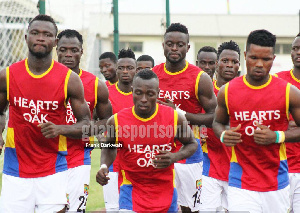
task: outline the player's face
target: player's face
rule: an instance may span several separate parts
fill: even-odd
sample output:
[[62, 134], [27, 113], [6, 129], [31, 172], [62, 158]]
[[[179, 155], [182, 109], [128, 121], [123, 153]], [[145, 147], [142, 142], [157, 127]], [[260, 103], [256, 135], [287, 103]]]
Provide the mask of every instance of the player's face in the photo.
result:
[[29, 50], [30, 54], [38, 58], [43, 58], [49, 55], [52, 51], [53, 47], [57, 46], [56, 45], [56, 30], [52, 22], [46, 21], [33, 21], [28, 29], [28, 33], [25, 35], [25, 39], [27, 43]]
[[115, 78], [116, 74], [116, 63], [115, 63], [109, 58], [104, 58], [106, 59], [101, 59], [99, 62], [99, 66], [101, 74], [102, 73], [106, 80], [111, 80]]
[[201, 51], [198, 56], [196, 62], [197, 66], [207, 73], [212, 79], [215, 72], [216, 68], [217, 54], [214, 52], [205, 52]]
[[239, 59], [239, 54], [235, 51], [226, 49], [221, 52], [217, 65], [218, 71], [218, 77], [220, 77], [226, 80], [226, 81], [230, 81], [231, 80], [237, 76], [240, 64]]
[[291, 56], [293, 63], [296, 68], [300, 69], [300, 37], [295, 37], [297, 38], [293, 41], [292, 45]]
[[156, 101], [158, 97], [159, 90], [159, 86], [158, 79], [153, 78], [148, 80], [145, 80], [138, 77], [134, 81], [132, 86], [133, 90], [133, 100], [135, 107], [135, 112], [140, 116], [146, 118], [151, 116], [154, 112], [156, 108]]
[[190, 47], [190, 46], [188, 43], [188, 35], [185, 34], [180, 32], [170, 32], [165, 35], [164, 40], [163, 46], [164, 50], [164, 54], [168, 62], [169, 61], [171, 63], [178, 63], [185, 59], [187, 53]]
[[136, 71], [136, 62], [134, 59], [130, 58], [122, 58], [118, 60], [117, 65], [117, 74], [119, 81], [123, 83], [124, 84], [128, 84], [132, 83], [134, 75], [135, 75]]
[[247, 75], [251, 80], [256, 82], [259, 81], [263, 81], [267, 79], [274, 60], [275, 58], [272, 47], [265, 47], [253, 44], [250, 44], [249, 50], [244, 53], [245, 55], [246, 64], [247, 70]]
[[77, 37], [68, 38], [64, 36], [58, 41], [57, 49], [58, 61], [66, 66], [71, 69], [78, 68], [79, 68], [79, 65], [80, 61], [83, 51], [82, 46], [80, 42]]
[[153, 67], [152, 62], [150, 61], [137, 61], [137, 72], [143, 69], [152, 69]]

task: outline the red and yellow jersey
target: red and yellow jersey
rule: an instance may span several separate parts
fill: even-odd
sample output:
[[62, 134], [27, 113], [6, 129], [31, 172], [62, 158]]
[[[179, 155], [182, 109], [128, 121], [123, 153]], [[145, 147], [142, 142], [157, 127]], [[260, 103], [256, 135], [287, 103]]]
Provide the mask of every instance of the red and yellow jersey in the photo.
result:
[[9, 115], [3, 173], [8, 175], [25, 178], [33, 178], [51, 175], [67, 169], [66, 155], [67, 153], [67, 146], [66, 137], [60, 135], [58, 137], [47, 139], [41, 134], [41, 129], [38, 125], [42, 123], [51, 122], [57, 125], [65, 125], [66, 110], [67, 88], [68, 82], [72, 71], [65, 66], [53, 60], [49, 69], [39, 76], [34, 74], [29, 70], [27, 58], [6, 68], [7, 90], [7, 99], [9, 102]]
[[[152, 160], [158, 152], [158, 150], [170, 151], [174, 150], [174, 135], [176, 135], [178, 114], [172, 108], [157, 104], [156, 110], [152, 116], [146, 119], [139, 117], [135, 112], [134, 107], [125, 109], [114, 115], [116, 130], [116, 142], [122, 145], [119, 151], [121, 161], [119, 161], [121, 170], [120, 195], [119, 201], [120, 209], [130, 209], [136, 212], [165, 212], [170, 211], [172, 212], [177, 210], [177, 194], [175, 186], [175, 178], [174, 165], [161, 169], [154, 168]], [[133, 132], [135, 134], [129, 134]]]
[[[68, 165], [68, 168], [72, 168], [83, 165], [91, 165], [91, 158], [90, 154], [92, 149], [85, 145], [90, 142], [80, 139], [75, 139], [67, 138], [68, 154], [66, 157]], [[84, 88], [84, 97], [90, 109], [91, 117], [93, 116], [93, 111], [97, 103], [97, 95], [98, 83], [99, 79], [94, 75], [86, 71], [80, 70], [79, 76], [83, 84]], [[66, 120], [67, 124], [71, 125], [76, 123], [76, 119], [73, 113], [70, 102], [68, 102], [67, 109], [67, 113]], [[93, 137], [90, 138], [93, 139]]]
[[269, 127], [273, 131], [285, 131], [288, 127], [289, 96], [290, 84], [283, 80], [270, 75], [268, 82], [260, 86], [253, 86], [248, 83], [245, 76], [239, 77], [234, 79], [225, 85], [225, 100], [230, 120], [230, 127], [235, 127], [241, 124], [241, 128], [239, 131], [242, 135], [242, 142], [232, 148], [232, 153], [229, 177], [229, 185], [235, 187], [249, 190], [262, 192], [279, 190], [284, 188], [289, 184], [286, 151], [285, 143], [265, 145], [260, 145], [254, 142], [253, 134], [257, 127], [256, 122]]
[[[288, 161], [289, 171], [291, 173], [300, 173], [300, 149], [300, 143], [286, 143], [287, 161]], [[293, 69], [292, 69], [288, 71], [284, 71], [277, 73], [278, 77], [283, 79], [300, 89], [300, 79], [298, 79], [294, 76], [293, 71]], [[290, 120], [294, 120], [290, 114]]]
[[116, 84], [117, 82], [116, 83], [112, 83], [108, 80], [106, 80], [105, 83], [107, 87], [109, 87]]
[[[201, 76], [203, 72], [200, 68], [186, 62], [186, 66], [182, 70], [175, 73], [169, 72], [166, 68], [165, 63], [163, 63], [154, 67], [153, 70], [157, 75], [159, 79], [159, 85], [160, 89], [159, 98], [160, 100], [164, 101], [164, 98], [167, 98], [173, 102], [175, 106], [187, 112], [196, 114], [202, 112], [202, 107], [199, 102], [198, 93], [198, 84]], [[203, 159], [203, 155], [200, 143], [200, 128], [197, 126], [192, 126], [193, 130], [198, 143], [198, 148], [195, 154], [184, 160], [178, 162], [181, 163], [185, 163], [187, 164], [201, 162]], [[176, 142], [176, 152], [181, 148], [181, 143]]]
[[109, 99], [111, 103], [113, 112], [113, 114], [117, 113], [121, 110], [125, 108], [128, 108], [133, 106], [133, 99], [132, 92], [127, 93], [123, 92], [118, 88], [118, 84], [115, 84], [108, 88], [109, 92]]
[[[115, 114], [122, 110], [123, 109], [132, 107], [134, 105], [133, 100], [132, 92], [126, 93], [122, 92], [118, 87], [118, 84], [116, 83], [108, 88], [109, 92], [109, 99], [111, 103], [112, 107], [113, 114]], [[110, 166], [109, 171], [118, 172], [119, 172], [118, 167], [119, 155], [117, 155], [115, 161], [114, 159], [114, 163]]]
[[[207, 134], [206, 143], [204, 143], [202, 147], [203, 151], [204, 160], [203, 161], [203, 175], [218, 179], [224, 181], [228, 181], [229, 170], [230, 168], [230, 164], [231, 148], [227, 147], [222, 143], [221, 142], [219, 138], [215, 136], [215, 135], [212, 128], [207, 128]], [[217, 97], [217, 95], [220, 89], [217, 85], [215, 80], [213, 83], [214, 87], [214, 92]]]

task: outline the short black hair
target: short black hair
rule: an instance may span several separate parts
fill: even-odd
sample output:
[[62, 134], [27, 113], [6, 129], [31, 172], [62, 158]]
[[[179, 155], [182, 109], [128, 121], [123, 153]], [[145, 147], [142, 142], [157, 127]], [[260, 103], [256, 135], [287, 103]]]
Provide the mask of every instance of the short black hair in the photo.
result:
[[131, 58], [135, 60], [136, 60], [134, 52], [129, 48], [126, 50], [127, 49], [122, 49], [120, 50], [118, 55], [118, 59], [123, 58]]
[[201, 48], [200, 48], [197, 55], [201, 54], [199, 53], [202, 52], [213, 52], [217, 54], [217, 52], [215, 48], [210, 46], [205, 46]]
[[181, 24], [182, 23], [172, 23], [166, 30], [165, 34], [169, 32], [181, 32], [185, 34], [188, 34], [188, 30], [186, 26]]
[[32, 19], [29, 23], [28, 28], [29, 30], [29, 28], [34, 21], [46, 21], [50, 22], [54, 25], [56, 32], [55, 31], [55, 36], [57, 35], [58, 29], [56, 24], [54, 20], [51, 16], [40, 14], [38, 15]]
[[228, 50], [232, 50], [237, 52], [239, 56], [239, 60], [240, 58], [240, 49], [237, 43], [231, 40], [228, 42], [223, 42], [218, 48], [217, 57], [219, 60], [219, 57], [223, 50], [228, 49]]
[[184, 25], [180, 23], [172, 23], [166, 30], [165, 35], [164, 33], [164, 37], [167, 33], [172, 32], [180, 32], [186, 34], [188, 36], [188, 40], [189, 42], [189, 37], [188, 28]]
[[251, 32], [248, 36], [247, 40], [246, 51], [249, 51], [251, 43], [259, 46], [268, 47], [272, 47], [274, 51], [275, 50], [276, 38], [277, 37], [270, 32], [264, 29], [260, 29], [262, 30], [256, 30]]
[[147, 68], [146, 69], [142, 69], [142, 70], [135, 74], [134, 79], [138, 77], [145, 80], [149, 80], [153, 78], [158, 79], [157, 75], [151, 70]]
[[154, 67], [155, 66], [154, 61], [154, 59], [149, 55], [142, 55], [136, 60], [139, 61], [151, 61], [152, 63], [152, 67]]
[[116, 55], [112, 52], [105, 52], [101, 54], [99, 58], [99, 60], [108, 58], [115, 63], [117, 63], [117, 59]]
[[70, 29], [65, 29], [67, 30], [64, 30], [57, 35], [58, 40], [60, 40], [64, 35], [67, 38], [74, 38], [76, 37], [79, 41], [81, 44], [81, 45], [83, 44], [83, 40], [82, 36], [78, 31]]

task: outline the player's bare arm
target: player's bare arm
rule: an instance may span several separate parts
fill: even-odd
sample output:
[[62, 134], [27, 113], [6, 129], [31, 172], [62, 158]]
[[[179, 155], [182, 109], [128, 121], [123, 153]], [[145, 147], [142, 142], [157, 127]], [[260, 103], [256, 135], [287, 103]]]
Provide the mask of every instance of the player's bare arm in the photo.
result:
[[59, 135], [63, 135], [67, 137], [74, 138], [82, 138], [82, 127], [85, 125], [90, 125], [90, 119], [91, 115], [87, 104], [84, 98], [84, 92], [82, 83], [78, 75], [72, 72], [70, 76], [67, 88], [67, 102], [69, 99], [75, 118], [77, 119], [77, 123], [70, 125], [56, 125], [51, 122], [48, 122], [40, 125], [41, 131], [46, 138], [51, 138], [56, 137]]
[[196, 152], [198, 144], [191, 129], [188, 125], [188, 123], [186, 119], [182, 114], [178, 113], [177, 132], [177, 136], [178, 140], [184, 145], [182, 147], [178, 152], [174, 153], [169, 152], [160, 150], [158, 154], [156, 154], [154, 160], [153, 158], [153, 163], [156, 168], [165, 168], [180, 160], [185, 159], [191, 156]]
[[[109, 117], [112, 115], [112, 107], [110, 102], [108, 98], [109, 97], [109, 93], [107, 87], [104, 82], [100, 81], [98, 82], [97, 95], [97, 103], [95, 109], [97, 116], [100, 120], [99, 120], [94, 124], [98, 127], [101, 126], [105, 126]], [[104, 131], [104, 130], [105, 129], [101, 130]]]
[[[102, 186], [107, 184], [109, 179], [108, 175], [109, 171], [108, 169], [111, 165], [116, 157], [117, 151], [117, 149], [112, 146], [108, 148], [102, 148], [101, 153], [101, 165], [107, 165], [104, 167], [102, 166], [98, 172], [96, 176], [96, 181]], [[116, 135], [115, 126], [114, 115], [108, 119], [106, 126], [107, 124], [108, 129], [105, 143], [108, 144], [115, 144], [116, 142]]]
[[4, 138], [3, 140], [2, 134], [5, 128], [5, 113], [2, 115], [0, 115], [0, 155], [1, 155], [4, 145]]
[[6, 78], [6, 70], [4, 69], [0, 71], [0, 154], [2, 153], [2, 149], [4, 144], [4, 141], [2, 137], [2, 134], [4, 130], [5, 126], [5, 111], [8, 105], [7, 96]]
[[[289, 105], [289, 110], [291, 114], [294, 119], [297, 126], [297, 127], [289, 129], [288, 130], [284, 132], [285, 136], [285, 142], [299, 142], [300, 138], [300, 92], [296, 87], [291, 85], [290, 89], [289, 100], [290, 100]], [[266, 145], [277, 142], [276, 141], [276, 136], [277, 138], [275, 131], [270, 130], [268, 127], [262, 125], [257, 126], [261, 129], [259, 130], [255, 130], [254, 133], [254, 138], [255, 142], [259, 144]]]
[[3, 115], [8, 105], [7, 94], [6, 76], [6, 69], [4, 69], [0, 71], [0, 115]]
[[296, 125], [295, 121], [289, 121], [289, 129], [291, 129], [297, 127], [297, 123]]
[[195, 114], [190, 113], [186, 113], [186, 117], [190, 124], [195, 125], [200, 125], [198, 126], [204, 125], [208, 127], [211, 127], [213, 122], [214, 114], [216, 106], [216, 98], [213, 89], [213, 85], [211, 80], [209, 76], [205, 73], [203, 73], [200, 77], [199, 83], [198, 86], [198, 95], [199, 101], [201, 105], [204, 109], [206, 113], [205, 114], [201, 113]]
[[217, 100], [218, 104], [215, 111], [215, 117], [213, 123], [213, 129], [216, 136], [219, 137], [223, 134], [223, 143], [227, 146], [233, 146], [241, 142], [242, 142], [241, 137], [241, 133], [237, 132], [240, 129], [241, 125], [236, 126], [238, 127], [229, 128], [228, 124], [229, 120], [229, 116], [227, 111], [227, 107], [225, 101], [225, 88], [226, 87], [222, 86], [218, 94]]

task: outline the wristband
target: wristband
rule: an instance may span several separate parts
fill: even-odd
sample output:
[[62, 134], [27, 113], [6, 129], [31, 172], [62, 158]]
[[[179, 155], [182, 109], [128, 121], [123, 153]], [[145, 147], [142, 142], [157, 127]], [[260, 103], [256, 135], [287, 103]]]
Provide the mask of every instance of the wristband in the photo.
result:
[[176, 109], [177, 112], [182, 114], [185, 115], [186, 113], [187, 112], [183, 110], [178, 107]]
[[220, 140], [223, 144], [225, 132], [227, 130], [225, 130], [221, 133]]
[[107, 169], [108, 168], [106, 164], [102, 164], [100, 167], [100, 171], [102, 169]]
[[285, 140], [285, 133], [282, 131], [275, 131], [276, 135], [276, 139], [275, 143], [283, 143]]
[[275, 131], [276, 137], [276, 139], [275, 143], [278, 143], [279, 141], [279, 131]]

